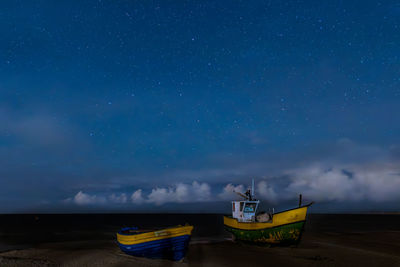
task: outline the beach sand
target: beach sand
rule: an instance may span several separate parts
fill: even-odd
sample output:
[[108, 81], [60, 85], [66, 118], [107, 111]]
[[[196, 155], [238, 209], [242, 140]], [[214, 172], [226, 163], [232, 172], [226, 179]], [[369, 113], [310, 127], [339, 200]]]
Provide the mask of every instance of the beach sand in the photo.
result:
[[337, 266], [400, 266], [400, 232], [378, 232], [365, 234], [341, 235], [336, 233], [316, 234], [304, 234], [302, 242], [298, 247], [261, 247], [225, 241], [207, 243], [194, 240], [190, 246], [187, 256], [182, 262], [174, 262], [166, 260], [156, 260], [134, 257], [123, 254], [119, 249], [114, 241], [78, 241], [46, 243], [33, 248], [4, 252], [0, 254], [0, 266]]
[[[226, 235], [222, 238], [193, 237], [186, 258], [180, 262], [174, 262], [166, 260], [157, 260], [127, 256], [119, 250], [112, 232], [100, 238], [92, 239], [49, 242], [42, 242], [25, 249], [14, 249], [0, 253], [0, 266], [134, 266], [266, 266], [369, 266], [400, 266], [400, 233], [396, 226], [385, 229], [378, 229], [374, 227], [365, 227], [356, 221], [348, 225], [361, 225], [347, 230], [346, 227], [326, 227], [322, 224], [307, 227], [300, 244], [296, 247], [262, 247], [232, 242]], [[360, 229], [358, 232], [353, 229]]]

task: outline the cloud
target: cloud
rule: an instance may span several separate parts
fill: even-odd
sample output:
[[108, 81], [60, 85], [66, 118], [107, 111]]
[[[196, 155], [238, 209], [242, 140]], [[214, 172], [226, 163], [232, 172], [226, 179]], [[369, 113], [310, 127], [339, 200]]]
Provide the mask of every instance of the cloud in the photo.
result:
[[236, 186], [230, 183], [225, 186], [220, 194], [218, 194], [219, 199], [224, 200], [233, 200], [238, 198], [239, 197], [235, 192], [245, 193], [245, 189], [244, 185], [238, 185]]
[[85, 193], [83, 191], [79, 191], [73, 198], [69, 198], [64, 200], [64, 203], [71, 203], [71, 202], [77, 205], [92, 205], [107, 204], [111, 203], [116, 204], [124, 204], [128, 202], [128, 198], [126, 194], [125, 193], [117, 194], [114, 193], [108, 196], [96, 195]]
[[139, 189], [137, 190], [131, 195], [131, 199], [132, 203], [137, 204], [142, 204], [144, 202], [144, 198], [142, 196], [142, 189]]
[[122, 204], [127, 203], [128, 199], [127, 195], [124, 193], [123, 193], [119, 195], [113, 194], [109, 197], [109, 200], [113, 203], [118, 203]]
[[3, 109], [0, 112], [0, 135], [16, 137], [23, 141], [36, 146], [43, 146], [66, 145], [71, 139], [71, 135], [74, 134], [71, 127], [60, 121], [46, 113], [36, 113], [23, 116], [19, 115], [15, 112]]
[[73, 198], [72, 200], [75, 204], [80, 205], [100, 204], [106, 203], [106, 199], [103, 197], [99, 197], [95, 195], [91, 195], [84, 193], [81, 191], [79, 191]]
[[147, 202], [151, 203], [155, 203], [156, 205], [160, 205], [165, 203], [168, 202], [176, 202], [172, 200], [175, 199], [174, 192], [176, 190], [169, 188], [154, 188], [156, 189], [152, 189], [151, 193], [149, 194]]
[[307, 198], [318, 201], [358, 201], [365, 200], [377, 202], [400, 200], [400, 196], [399, 192], [400, 188], [400, 168], [393, 164], [379, 163], [381, 164], [362, 165], [364, 164], [354, 165], [336, 165], [316, 164], [288, 172], [291, 182], [285, 190], [290, 193], [301, 193], [307, 196]]
[[192, 183], [192, 188], [195, 193], [194, 198], [195, 196], [195, 200], [200, 201], [205, 201], [210, 200], [211, 192], [211, 187], [206, 183], [199, 183], [195, 181], [195, 182]]
[[[256, 170], [256, 174], [249, 173], [246, 177], [256, 177], [256, 198], [274, 204], [279, 204], [296, 199], [301, 193], [306, 201], [316, 201], [320, 203], [359, 203], [363, 201], [378, 203], [391, 202], [400, 200], [400, 159], [397, 146], [393, 146], [389, 149], [372, 146], [361, 146], [347, 139], [340, 139], [330, 150], [326, 147], [317, 151], [314, 156], [306, 158], [290, 158], [288, 165], [281, 165], [280, 171], [276, 171], [270, 176], [266, 176], [266, 170], [262, 160], [252, 162], [251, 168], [247, 165], [234, 165], [237, 169], [237, 173], [245, 173], [247, 169]], [[114, 195], [90, 195], [81, 191], [72, 198], [74, 203], [81, 205], [88, 204], [107, 204], [111, 203], [136, 204], [151, 204], [159, 206], [168, 203], [189, 203], [213, 201], [229, 201], [241, 198], [234, 191], [244, 193], [247, 188], [242, 182], [249, 182], [249, 179], [241, 176], [236, 176], [236, 180], [230, 179], [233, 183], [223, 183], [226, 185], [218, 188], [211, 182], [177, 183], [173, 185], [153, 188], [148, 191], [138, 189], [131, 194], [130, 199], [126, 194]], [[205, 173], [213, 173], [219, 183], [227, 178], [228, 170], [215, 171], [216, 169], [202, 171]], [[322, 154], [330, 154], [323, 157]], [[291, 161], [297, 161], [291, 165]], [[213, 188], [215, 194], [211, 194]], [[368, 207], [359, 207], [363, 209]]]
[[269, 201], [270, 202], [276, 202], [278, 197], [278, 195], [270, 185], [265, 181], [262, 181], [258, 183], [256, 188], [255, 189], [255, 193], [257, 198]]
[[151, 193], [148, 196], [146, 202], [155, 204], [160, 205], [171, 202], [176, 203], [199, 202], [208, 201], [210, 200], [211, 190], [210, 186], [206, 183], [199, 183], [195, 181], [191, 184], [178, 183], [175, 187], [163, 188], [158, 188], [152, 189]]
[[[146, 203], [160, 205], [167, 203], [181, 203], [200, 202], [211, 201], [211, 187], [206, 183], [200, 183], [195, 181], [191, 184], [178, 183], [174, 186], [170, 187], [153, 188], [149, 194], [144, 198], [142, 189], [139, 189], [132, 193], [130, 199], [132, 204], [141, 204]], [[91, 195], [80, 191], [72, 198], [66, 199], [65, 202], [68, 203], [72, 202], [79, 205], [100, 204], [124, 204], [129, 203], [127, 195], [124, 193], [118, 195], [114, 193], [108, 196], [101, 196]]]
[[[255, 196], [257, 199], [266, 200], [270, 202], [276, 202], [278, 199], [278, 195], [275, 191], [266, 181], [263, 180], [256, 184], [255, 191]], [[222, 192], [218, 194], [219, 201], [220, 200], [233, 200], [241, 198], [234, 192], [238, 192], [244, 194], [246, 190], [246, 188], [243, 184], [238, 185], [234, 185], [230, 183], [223, 187]]]
[[[321, 202], [345, 202], [370, 201], [380, 203], [387, 201], [393, 201], [400, 200], [400, 165], [383, 163], [371, 164], [367, 166], [363, 164], [345, 165], [325, 163], [317, 163], [286, 171], [278, 178], [259, 181], [256, 186], [256, 198], [275, 204], [297, 198], [298, 194], [302, 194], [306, 200]], [[168, 203], [189, 203], [213, 201], [229, 201], [241, 198], [233, 192], [245, 193], [246, 187], [242, 184], [236, 185], [229, 183], [223, 187], [219, 194], [212, 196], [211, 187], [208, 183], [200, 183], [195, 181], [191, 184], [179, 183], [173, 186], [153, 188], [147, 195], [143, 194], [143, 190], [139, 189], [133, 192], [129, 199], [126, 193], [106, 195], [93, 195], [80, 191], [72, 198], [66, 199], [67, 203], [74, 203], [78, 205], [109, 204], [152, 204], [159, 206]], [[284, 182], [282, 187], [282, 179]]]

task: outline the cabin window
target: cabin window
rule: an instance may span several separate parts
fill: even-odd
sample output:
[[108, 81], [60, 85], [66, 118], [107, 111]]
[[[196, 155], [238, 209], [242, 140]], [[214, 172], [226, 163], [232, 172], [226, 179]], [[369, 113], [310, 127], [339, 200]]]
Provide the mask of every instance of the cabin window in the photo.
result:
[[247, 203], [245, 207], [244, 212], [250, 213], [254, 213], [256, 208], [256, 205], [258, 204], [254, 203]]
[[242, 212], [243, 211], [244, 203], [245, 202], [240, 202], [240, 211]]
[[235, 209], [235, 203], [232, 203], [232, 210], [234, 213]]

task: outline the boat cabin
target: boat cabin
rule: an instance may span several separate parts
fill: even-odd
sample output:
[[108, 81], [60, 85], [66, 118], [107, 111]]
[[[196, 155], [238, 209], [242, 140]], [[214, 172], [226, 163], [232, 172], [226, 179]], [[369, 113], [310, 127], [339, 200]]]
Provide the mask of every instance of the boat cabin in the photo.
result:
[[244, 201], [232, 201], [232, 217], [237, 219], [240, 222], [254, 222], [256, 219], [256, 212], [259, 204], [259, 200], [248, 200]]

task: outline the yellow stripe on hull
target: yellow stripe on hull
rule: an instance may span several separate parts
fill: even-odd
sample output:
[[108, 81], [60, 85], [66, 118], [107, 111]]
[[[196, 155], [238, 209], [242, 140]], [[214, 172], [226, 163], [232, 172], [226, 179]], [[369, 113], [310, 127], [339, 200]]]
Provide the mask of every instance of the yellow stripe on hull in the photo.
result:
[[193, 226], [179, 226], [181, 227], [177, 227], [165, 229], [157, 231], [142, 233], [143, 234], [129, 235], [124, 235], [117, 233], [117, 238], [118, 242], [124, 245], [131, 245], [158, 240], [186, 235], [191, 235], [192, 229], [193, 231]]
[[308, 206], [302, 207], [274, 214], [273, 217], [272, 222], [238, 222], [238, 220], [230, 217], [224, 216], [224, 224], [229, 227], [238, 229], [249, 230], [259, 230], [264, 229], [271, 228], [287, 224], [299, 222], [305, 220]]

